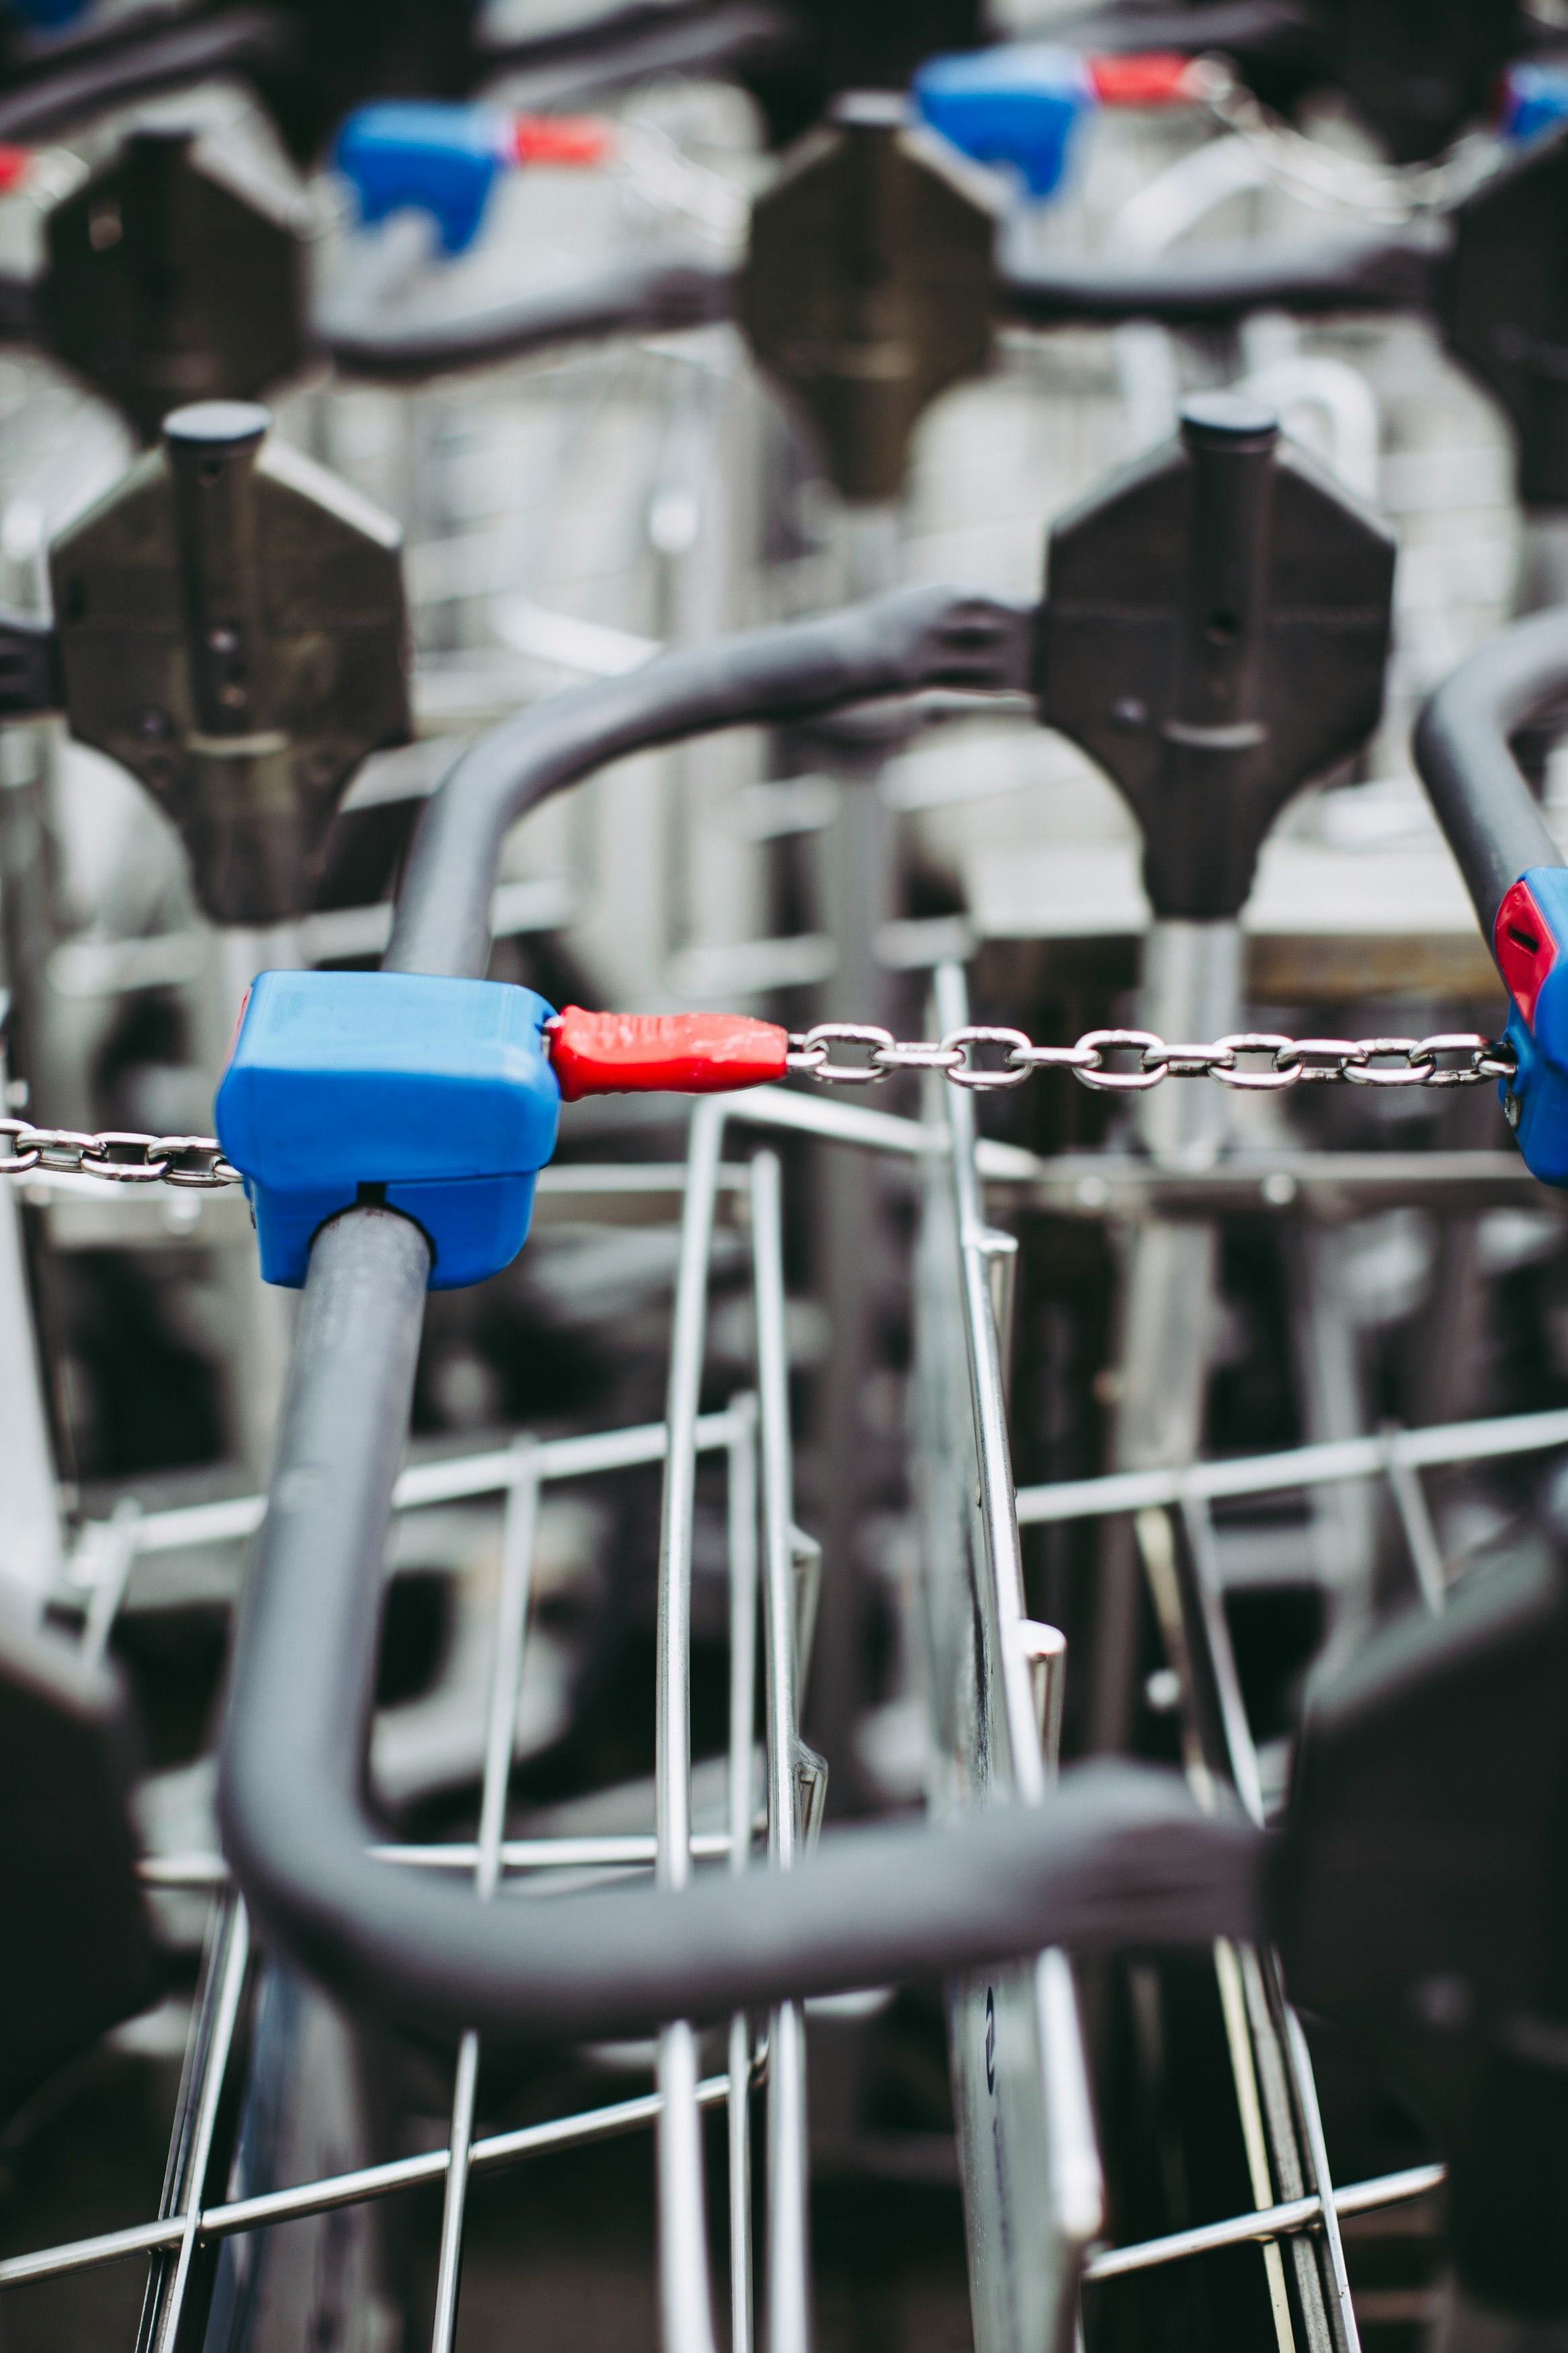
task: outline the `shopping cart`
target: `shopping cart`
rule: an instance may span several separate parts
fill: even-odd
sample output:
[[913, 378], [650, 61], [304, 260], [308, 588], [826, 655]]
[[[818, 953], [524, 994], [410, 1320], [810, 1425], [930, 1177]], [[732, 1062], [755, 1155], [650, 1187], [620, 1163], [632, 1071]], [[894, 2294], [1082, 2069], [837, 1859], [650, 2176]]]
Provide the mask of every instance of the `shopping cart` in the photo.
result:
[[[136, 1553], [261, 1533], [225, 1745], [223, 1811], [231, 1855], [267, 1926], [342, 1994], [458, 2039], [447, 2145], [416, 2158], [247, 2194], [228, 2175], [251, 1936], [247, 1908], [215, 1857], [144, 1865], [152, 1884], [211, 1891], [216, 1906], [162, 2213], [149, 2222], [5, 2261], [5, 2286], [151, 2255], [148, 2342], [172, 2344], [215, 2244], [437, 2180], [445, 2184], [436, 2341], [452, 2338], [467, 2185], [474, 2170], [657, 2123], [665, 2331], [681, 2348], [712, 2342], [699, 2116], [719, 2101], [730, 2106], [732, 2329], [742, 2337], [749, 2308], [747, 2084], [767, 2070], [770, 2342], [808, 2341], [801, 1995], [933, 1967], [948, 1972], [977, 2340], [987, 2347], [1069, 2343], [1077, 2287], [1258, 2241], [1276, 2326], [1355, 2343], [1336, 2220], [1426, 2194], [1440, 2177], [1431, 2166], [1342, 2189], [1330, 2180], [1304, 2046], [1257, 1928], [1258, 1769], [1203, 1540], [1205, 1499], [1229, 1477], [1287, 1484], [1554, 1442], [1557, 1421], [1380, 1442], [1380, 1452], [1233, 1471], [1164, 1472], [1013, 1506], [1003, 1387], [1006, 1243], [984, 1224], [973, 1088], [1052, 1066], [1108, 1082], [1107, 1050], [1130, 1046], [1142, 1085], [1173, 1074], [1241, 1079], [1250, 1052], [1277, 1086], [1315, 1071], [1431, 1085], [1510, 1074], [1527, 1151], [1548, 1152], [1539, 1082], [1522, 1038], [1507, 1055], [1480, 1039], [1307, 1042], [1238, 1038], [1173, 1050], [1139, 1032], [1049, 1048], [964, 1024], [957, 973], [938, 976], [939, 1046], [868, 1036], [874, 1071], [925, 1070], [947, 1113], [915, 1122], [769, 1090], [700, 1105], [684, 1169], [562, 1169], [542, 1193], [683, 1198], [667, 1425], [515, 1447], [480, 1460], [397, 1468], [429, 1259], [418, 1228], [374, 1202], [348, 1205], [315, 1243], [286, 1429], [270, 1497], [110, 1525], [85, 1549], [89, 1641], [100, 1646]], [[928, 1538], [919, 1607], [938, 1756], [931, 1781], [941, 1829], [841, 1838], [794, 1879], [820, 1810], [821, 1770], [799, 1739], [796, 1696], [809, 1641], [812, 1546], [793, 1524], [778, 1161], [721, 1157], [731, 1120], [893, 1154], [922, 1171], [920, 1472]], [[487, 742], [432, 814], [399, 913], [393, 968], [482, 961], [489, 862], [508, 815], [642, 735], [855, 696], [894, 682], [1006, 675], [1018, 632], [1007, 613], [919, 591], [827, 624], [759, 635], [555, 703]], [[505, 1789], [528, 1616], [531, 1537], [543, 1484], [662, 1459], [657, 1811], [651, 1838], [509, 1843]], [[1221, 1936], [1253, 2207], [1177, 2238], [1089, 2255], [1101, 2220], [1100, 2177], [1069, 1972], [1058, 1954], [1022, 1963], [1047, 1927], [1077, 1951]], [[388, 1512], [476, 1493], [504, 1497], [501, 1581], [479, 1834], [468, 1845], [370, 1852], [355, 1790]], [[1184, 1708], [1187, 1778], [1204, 1799], [1230, 1783], [1242, 1814], [1193, 1812], [1142, 1779], [1047, 1790], [1063, 1671], [1060, 1640], [1026, 1616], [1017, 1518], [1134, 1508]], [[479, 2033], [627, 2031], [678, 2014], [730, 2013], [727, 2073], [704, 2078], [691, 2026], [661, 2026], [653, 2094], [491, 2137], [475, 2137]], [[691, 1836], [688, 1650], [696, 1463], [700, 1451], [726, 1458], [732, 1655], [727, 1823], [699, 1850]], [[756, 1328], [757, 1388], [714, 1415], [699, 1411], [710, 1253], [721, 1203], [747, 1218]], [[1561, 622], [1502, 649], [1503, 702], [1455, 698], [1477, 765], [1562, 679]], [[1448, 761], [1447, 815], [1485, 891], [1529, 832], [1528, 794], [1489, 795], [1462, 754]], [[651, 1868], [666, 1896], [563, 1895], [521, 1937], [501, 1895], [509, 1873]], [[760, 1630], [767, 1668], [763, 1730], [770, 1871], [752, 1870], [752, 1660]], [[1302, 1981], [1331, 1975], [1343, 1930], [1289, 1916]], [[1394, 1970], [1373, 1894], [1369, 1989], [1351, 1981], [1351, 2007], [1375, 2020]], [[1300, 1885], [1342, 1895], [1333, 1841], [1298, 1850]], [[836, 1040], [820, 1034], [794, 1048], [795, 1068], [821, 1077]], [[15, 1122], [16, 1162], [72, 1147]], [[117, 1138], [94, 1156], [151, 1175], [159, 1160]], [[1551, 1612], [1537, 1598], [1528, 1638], [1549, 1668]], [[233, 1173], [209, 1152], [190, 1173], [221, 1183]], [[970, 1058], [994, 1038], [1005, 1066], [987, 1073]], [[766, 2011], [765, 2060], [742, 2013]], [[461, 1873], [473, 1896], [426, 1903]], [[1472, 1902], [1453, 1936], [1485, 1939]], [[1531, 1034], [1551, 1051], [1548, 997]]]

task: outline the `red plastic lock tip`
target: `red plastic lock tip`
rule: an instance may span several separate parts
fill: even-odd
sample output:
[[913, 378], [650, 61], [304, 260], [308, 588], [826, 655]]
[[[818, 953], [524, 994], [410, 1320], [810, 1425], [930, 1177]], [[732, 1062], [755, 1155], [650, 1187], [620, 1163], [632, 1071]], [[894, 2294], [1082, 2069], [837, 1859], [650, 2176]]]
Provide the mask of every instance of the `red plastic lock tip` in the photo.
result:
[[1149, 52], [1092, 56], [1086, 60], [1093, 92], [1102, 105], [1109, 107], [1153, 107], [1183, 103], [1194, 94], [1194, 63], [1190, 58], [1174, 53]]
[[546, 1027], [550, 1056], [564, 1102], [614, 1092], [714, 1093], [775, 1081], [784, 1075], [789, 1034], [780, 1027], [750, 1018], [719, 1013], [648, 1016], [590, 1012], [570, 1006]]
[[1528, 1026], [1532, 1028], [1537, 998], [1556, 961], [1559, 946], [1550, 925], [1523, 878], [1512, 884], [1500, 902], [1494, 926], [1494, 954], [1509, 993]]
[[584, 115], [523, 114], [513, 118], [513, 160], [520, 165], [593, 167], [605, 163], [614, 151], [613, 126], [604, 119]]
[[30, 148], [8, 144], [0, 144], [0, 195], [8, 195], [19, 188], [31, 170], [35, 153]]

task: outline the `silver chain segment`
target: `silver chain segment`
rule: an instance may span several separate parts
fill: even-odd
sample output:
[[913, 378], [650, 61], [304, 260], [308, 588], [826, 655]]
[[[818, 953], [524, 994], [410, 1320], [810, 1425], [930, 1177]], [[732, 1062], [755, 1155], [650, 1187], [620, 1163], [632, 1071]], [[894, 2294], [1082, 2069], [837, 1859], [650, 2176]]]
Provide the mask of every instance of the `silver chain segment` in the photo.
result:
[[115, 1130], [92, 1134], [37, 1126], [18, 1118], [0, 1118], [0, 1139], [10, 1143], [10, 1151], [0, 1157], [0, 1175], [82, 1174], [119, 1183], [162, 1183], [183, 1188], [212, 1190], [243, 1183], [242, 1174], [225, 1158], [216, 1139], [209, 1136], [150, 1134]]
[[[786, 1068], [826, 1084], [866, 1086], [901, 1071], [939, 1071], [955, 1085], [983, 1091], [1016, 1087], [1039, 1070], [1066, 1069], [1090, 1090], [1121, 1092], [1144, 1092], [1169, 1078], [1208, 1077], [1232, 1088], [1279, 1092], [1302, 1082], [1342, 1082], [1371, 1087], [1451, 1087], [1513, 1077], [1512, 1050], [1478, 1033], [1445, 1033], [1423, 1039], [1297, 1039], [1275, 1033], [1234, 1033], [1207, 1045], [1168, 1044], [1153, 1033], [1130, 1028], [1087, 1031], [1072, 1046], [1038, 1046], [1015, 1028], [969, 1024], [939, 1040], [900, 1041], [878, 1025], [825, 1021], [791, 1039]], [[0, 1118], [0, 1176], [82, 1174], [114, 1182], [215, 1190], [244, 1183], [214, 1137], [109, 1131], [91, 1134], [37, 1126], [19, 1118]], [[1006, 1049], [1000, 1067], [976, 1065], [970, 1049], [988, 1045]], [[833, 1061], [835, 1043], [868, 1048], [865, 1062]], [[1135, 1057], [1130, 1068], [1106, 1068], [1106, 1054], [1124, 1050]], [[1243, 1067], [1247, 1056], [1261, 1066]]]
[[[1038, 1046], [1015, 1028], [969, 1024], [937, 1041], [900, 1041], [876, 1025], [826, 1021], [791, 1039], [787, 1067], [823, 1084], [871, 1085], [902, 1071], [940, 1071], [952, 1084], [983, 1091], [1015, 1087], [1040, 1070], [1065, 1069], [1092, 1091], [1142, 1092], [1170, 1078], [1210, 1078], [1239, 1091], [1282, 1092], [1303, 1082], [1340, 1082], [1373, 1087], [1450, 1087], [1512, 1078], [1516, 1067], [1510, 1047], [1476, 1033], [1444, 1033], [1424, 1038], [1294, 1039], [1277, 1033], [1235, 1032], [1206, 1045], [1167, 1042], [1152, 1032], [1135, 1029], [1100, 1029], [1085, 1033], [1071, 1046]], [[979, 1066], [970, 1050], [987, 1044], [1005, 1048], [1000, 1066]], [[835, 1043], [867, 1048], [865, 1061], [835, 1061], [830, 1056]], [[1107, 1068], [1106, 1054], [1123, 1050], [1134, 1058], [1128, 1067]]]

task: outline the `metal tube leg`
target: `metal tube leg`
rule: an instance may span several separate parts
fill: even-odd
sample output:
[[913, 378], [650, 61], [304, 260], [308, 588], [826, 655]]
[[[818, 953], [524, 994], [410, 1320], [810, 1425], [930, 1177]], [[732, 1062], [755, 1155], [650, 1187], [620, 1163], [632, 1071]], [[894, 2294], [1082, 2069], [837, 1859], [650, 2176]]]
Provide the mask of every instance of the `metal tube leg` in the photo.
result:
[[[532, 1442], [523, 1440], [513, 1447], [516, 1469], [508, 1494], [502, 1537], [502, 1569], [489, 1700], [480, 1819], [475, 1865], [476, 1890], [481, 1901], [490, 1901], [500, 1884], [507, 1795], [514, 1743], [537, 1515], [538, 1481], [531, 1461]], [[454, 2086], [431, 2346], [433, 2353], [451, 2353], [455, 2335], [480, 2052], [479, 2034], [468, 2031], [460, 2039]]]
[[[752, 1832], [758, 1551], [756, 1403], [748, 1398], [732, 1403], [731, 1413], [744, 1413], [745, 1427], [729, 1447], [730, 1673], [729, 1832], [731, 1873], [739, 1876], [749, 1866]], [[731, 2018], [729, 2037], [728, 2134], [731, 2306], [731, 2353], [751, 2353], [753, 2340], [750, 2021], [743, 2011]]]
[[[708, 1273], [724, 1112], [721, 1103], [708, 1100], [692, 1114], [671, 1349], [657, 1631], [656, 1810], [658, 1881], [673, 1890], [687, 1886], [690, 1873], [689, 1624], [697, 1420], [704, 1347]], [[658, 2082], [662, 2101], [658, 2127], [661, 2308], [667, 2353], [713, 2353], [715, 2341], [708, 2255], [696, 2044], [690, 2027], [679, 2022], [665, 2028], [658, 2042]]]
[[[779, 1160], [762, 1152], [752, 1162], [752, 1211], [762, 1448], [769, 1833], [771, 1863], [781, 1870], [792, 1868], [802, 1844], [796, 1768], [805, 1759], [798, 1729], [799, 1644], [784, 1311]], [[792, 2002], [772, 2013], [767, 2103], [767, 2301], [769, 2353], [809, 2353], [812, 2341], [805, 2013]]]

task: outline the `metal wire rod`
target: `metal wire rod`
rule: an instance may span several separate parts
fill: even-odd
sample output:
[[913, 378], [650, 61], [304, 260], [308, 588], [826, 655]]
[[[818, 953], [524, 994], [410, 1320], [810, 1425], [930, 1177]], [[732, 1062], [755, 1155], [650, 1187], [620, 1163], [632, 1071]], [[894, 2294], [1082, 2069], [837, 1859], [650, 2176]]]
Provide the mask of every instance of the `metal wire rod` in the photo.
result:
[[[716, 1100], [699, 1103], [691, 1118], [670, 1354], [666, 1464], [662, 1504], [657, 1629], [656, 1820], [658, 1840], [656, 1875], [660, 1886], [679, 1893], [690, 1878], [690, 1597], [695, 1515], [696, 1429], [705, 1346], [709, 1268], [723, 1111]], [[659, 2280], [665, 2353], [714, 2353], [716, 2343], [711, 2301], [700, 2131], [695, 2105], [696, 2047], [691, 2027], [678, 2021], [660, 2031], [657, 2077], [665, 2100], [658, 2126]]]
[[1020, 1525], [1039, 1525], [1179, 1504], [1188, 1495], [1205, 1500], [1279, 1493], [1350, 1479], [1388, 1474], [1393, 1464], [1419, 1468], [1507, 1457], [1568, 1445], [1568, 1410], [1557, 1410], [1440, 1425], [1301, 1447], [1279, 1452], [1020, 1488], [1016, 1499]]
[[[536, 1449], [535, 1474], [542, 1483], [589, 1476], [663, 1461], [668, 1427], [658, 1422], [540, 1442]], [[265, 1496], [249, 1496], [145, 1514], [135, 1527], [137, 1556], [248, 1538], [262, 1524], [268, 1504]], [[508, 1491], [515, 1472], [515, 1457], [510, 1448], [418, 1464], [400, 1474], [393, 1492], [393, 1509], [405, 1511]], [[699, 1417], [695, 1441], [700, 1453], [723, 1451], [736, 1433], [729, 1412]]]
[[[1083, 2274], [1086, 2284], [1122, 2276], [1234, 2246], [1279, 2237], [1311, 2227], [1322, 2220], [1322, 2200], [1313, 2195], [1120, 2249], [1102, 2250], [1088, 2258]], [[1416, 2200], [1440, 2189], [1447, 2179], [1447, 2168], [1432, 2164], [1336, 2189], [1331, 2200], [1339, 2218], [1381, 2210]]]
[[[451, 2151], [446, 2147], [202, 2210], [196, 2234], [201, 2242], [308, 2217], [344, 2206], [382, 2198], [441, 2180], [447, 2171]], [[469, 2172], [494, 2168], [559, 2149], [586, 2146], [652, 2125], [659, 2113], [660, 2096], [655, 2093], [479, 2139], [469, 2152]], [[0, 2261], [0, 2290], [98, 2267], [142, 2253], [176, 2247], [186, 2229], [186, 2218], [174, 2216]], [[696, 2087], [697, 2105], [703, 2109], [722, 2105], [729, 2097], [730, 2077], [725, 2074], [703, 2079]]]

